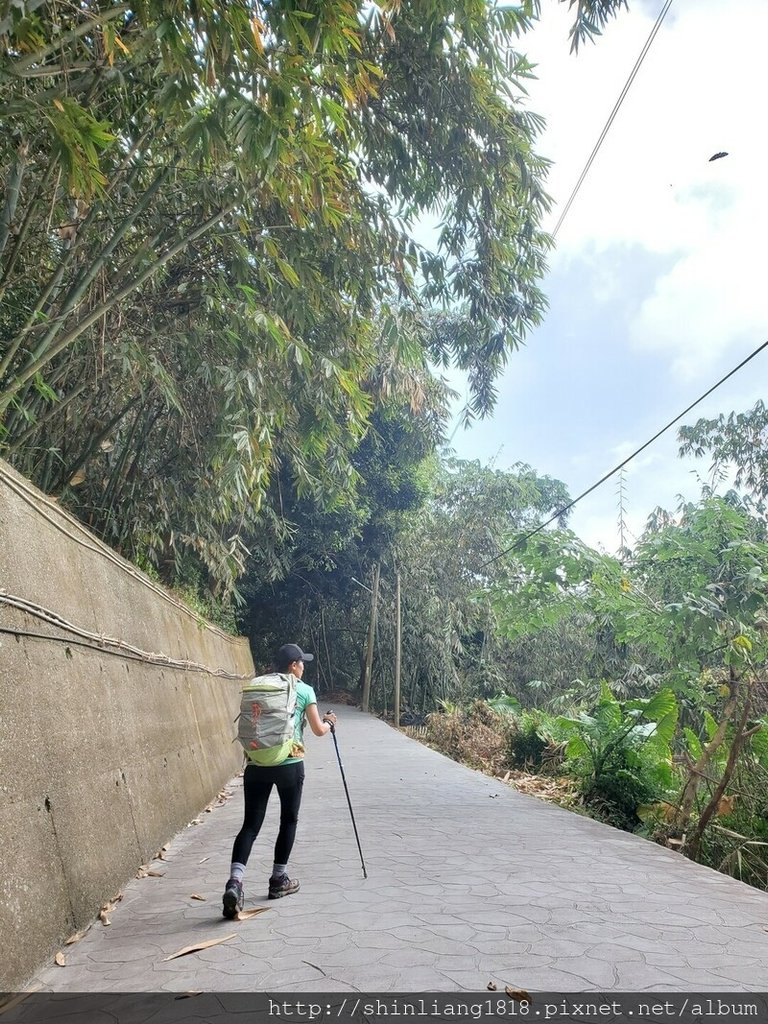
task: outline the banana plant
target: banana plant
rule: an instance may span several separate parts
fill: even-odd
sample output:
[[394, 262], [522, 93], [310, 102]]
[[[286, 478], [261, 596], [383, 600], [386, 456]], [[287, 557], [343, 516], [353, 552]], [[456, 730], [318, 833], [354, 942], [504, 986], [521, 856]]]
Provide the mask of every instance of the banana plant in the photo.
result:
[[566, 757], [575, 773], [580, 777], [582, 795], [586, 804], [600, 805], [628, 823], [640, 823], [636, 811], [640, 805], [667, 796], [676, 781], [672, 763], [672, 744], [676, 733], [679, 709], [675, 694], [666, 687], [648, 699], [620, 701], [615, 697], [607, 683], [603, 683], [599, 700], [591, 713], [584, 712], [575, 717], [561, 716], [554, 721], [560, 735], [567, 740]]

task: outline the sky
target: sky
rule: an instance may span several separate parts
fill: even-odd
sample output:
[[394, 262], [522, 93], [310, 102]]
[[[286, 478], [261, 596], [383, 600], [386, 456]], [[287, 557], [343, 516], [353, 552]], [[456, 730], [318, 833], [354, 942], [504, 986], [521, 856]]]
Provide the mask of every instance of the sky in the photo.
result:
[[[542, 325], [529, 334], [525, 347], [512, 354], [500, 384], [495, 415], [453, 435], [454, 454], [505, 469], [521, 461], [565, 482], [574, 498], [623, 460], [768, 339], [768, 283], [765, 256], [768, 233], [768, 135], [762, 122], [768, 76], [763, 51], [768, 32], [768, 2], [761, 0], [674, 0], [559, 232], [543, 285], [550, 307]], [[537, 150], [553, 162], [546, 186], [555, 203], [543, 227], [552, 231], [661, 11], [664, 0], [636, 0], [576, 55], [570, 54], [568, 4], [542, 0], [542, 22], [519, 43], [536, 65], [537, 80], [530, 83], [528, 106], [548, 120]], [[678, 496], [696, 500], [709, 469], [707, 460], [679, 459], [675, 426], [626, 467], [624, 478], [627, 538], [631, 546], [653, 508], [676, 509]], [[569, 525], [588, 543], [614, 553], [619, 547], [617, 474], [575, 507]], [[768, 375], [768, 349], [695, 408], [681, 422], [750, 408], [764, 393]], [[723, 150], [729, 155], [712, 162], [709, 157]]]

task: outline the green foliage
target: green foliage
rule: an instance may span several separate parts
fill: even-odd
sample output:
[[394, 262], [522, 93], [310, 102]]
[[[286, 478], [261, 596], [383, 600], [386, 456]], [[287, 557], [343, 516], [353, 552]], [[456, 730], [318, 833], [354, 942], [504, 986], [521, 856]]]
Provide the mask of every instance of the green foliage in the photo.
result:
[[587, 585], [604, 580], [612, 580], [621, 575], [621, 567], [616, 560], [590, 549], [570, 530], [553, 530], [538, 533], [535, 537], [515, 543], [511, 533], [507, 547], [512, 549], [511, 557], [499, 562], [497, 578], [491, 584], [491, 596], [501, 629], [511, 641], [555, 626], [586, 605], [590, 591]]
[[631, 678], [656, 677], [696, 704], [703, 695], [699, 682], [704, 669], [722, 667], [743, 671], [766, 656], [762, 625], [768, 589], [768, 545], [761, 539], [761, 528], [747, 511], [716, 497], [684, 508], [679, 521], [647, 530], [628, 563], [591, 550], [570, 533], [555, 530], [519, 545], [491, 585], [491, 598], [501, 629], [511, 641], [545, 636], [576, 620], [598, 641], [573, 662], [571, 678], [602, 676], [621, 687]]
[[549, 716], [535, 710], [522, 712], [516, 717], [514, 727], [510, 734], [507, 747], [509, 759], [512, 765], [519, 768], [541, 768], [545, 752], [552, 746], [554, 730]]
[[491, 709], [501, 714], [509, 714], [515, 716], [521, 712], [522, 708], [520, 701], [515, 697], [503, 692], [495, 695], [485, 701]]
[[[508, 529], [536, 522], [567, 502], [567, 491], [562, 483], [539, 475], [522, 463], [505, 472], [449, 458], [435, 470], [432, 494], [420, 515], [412, 517], [398, 539], [396, 555], [402, 578], [404, 646], [403, 670], [409, 706], [428, 710], [447, 697], [461, 702], [490, 697], [507, 686], [505, 651], [498, 641], [496, 621], [485, 591], [477, 586], [487, 578], [486, 562], [496, 554]], [[391, 617], [386, 632], [392, 636]]]
[[752, 737], [748, 749], [739, 764], [733, 781], [732, 794], [703, 838], [701, 856], [704, 861], [758, 888], [768, 889], [768, 760], [766, 756], [766, 722], [763, 718], [763, 730]]
[[708, 419], [699, 419], [694, 425], [681, 427], [677, 435], [680, 441], [680, 456], [693, 455], [698, 458], [709, 456], [711, 460], [710, 473], [714, 480], [721, 482], [734, 472], [736, 486], [746, 488], [756, 503], [758, 510], [763, 511], [768, 497], [768, 447], [765, 440], [768, 435], [768, 409], [763, 401], [758, 401], [752, 409], [744, 413], [733, 412]]
[[311, 500], [297, 500], [287, 480], [281, 480], [281, 502], [285, 520], [292, 524], [290, 540], [282, 547], [285, 559], [274, 571], [256, 560], [243, 588], [249, 606], [242, 625], [265, 658], [284, 623], [315, 641], [324, 654], [317, 668], [321, 687], [357, 689], [360, 684], [370, 608], [371, 574], [376, 561], [382, 564], [373, 678], [373, 706], [385, 711], [392, 697], [395, 628], [394, 575], [401, 578], [402, 664], [403, 707], [419, 715], [435, 709], [442, 699], [463, 702], [497, 693], [506, 682], [506, 660], [496, 640], [495, 625], [486, 600], [477, 591], [480, 568], [510, 523], [533, 522], [563, 500], [564, 487], [522, 466], [506, 474], [454, 459], [441, 463], [435, 453], [435, 420], [426, 410], [415, 419], [408, 410], [392, 408], [384, 415], [375, 414], [371, 431], [352, 458], [362, 481], [356, 494], [330, 514], [321, 512]]
[[678, 707], [674, 694], [666, 688], [647, 700], [618, 701], [604, 684], [599, 701], [590, 714], [583, 713], [576, 718], [561, 717], [556, 721], [560, 734], [568, 741], [566, 751], [569, 764], [580, 780], [584, 802], [607, 820], [623, 828], [633, 829], [641, 823], [637, 811], [642, 805], [658, 801], [667, 795], [675, 780], [672, 768], [672, 743], [677, 725]]

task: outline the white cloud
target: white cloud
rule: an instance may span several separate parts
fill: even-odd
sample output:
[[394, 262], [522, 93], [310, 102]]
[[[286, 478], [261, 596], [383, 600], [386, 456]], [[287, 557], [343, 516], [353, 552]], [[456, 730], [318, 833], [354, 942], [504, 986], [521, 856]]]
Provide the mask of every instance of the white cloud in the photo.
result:
[[[762, 99], [765, 94], [763, 45], [768, 33], [768, 1], [723, 0], [675, 0], [558, 235], [551, 278], [543, 283], [552, 301], [549, 315], [522, 352], [512, 355], [494, 418], [455, 438], [461, 457], [491, 457], [504, 444], [500, 462], [529, 461], [538, 471], [564, 479], [573, 497], [589, 487], [768, 337], [768, 321], [763, 250], [768, 231], [768, 192], [763, 181], [768, 163], [768, 134], [762, 130]], [[547, 189], [557, 202], [546, 225], [551, 231], [649, 34], [662, 2], [636, 4], [609, 24], [602, 37], [575, 57], [568, 54], [568, 4], [543, 3], [544, 22], [518, 45], [539, 65], [527, 105], [549, 119], [536, 150], [554, 160]], [[692, 501], [700, 495], [697, 475], [707, 478], [708, 462], [678, 459], [675, 426], [626, 468], [627, 525], [638, 536], [654, 507], [675, 508], [679, 494]], [[589, 543], [615, 550], [618, 544], [616, 480], [614, 476], [576, 506], [571, 525]], [[764, 393], [767, 352], [684, 417], [685, 424], [723, 411], [748, 409]], [[710, 155], [727, 150], [728, 156], [710, 163]]]
[[[713, 365], [738, 342], [754, 337], [754, 348], [768, 329], [768, 305], [764, 298], [764, 240], [768, 233], [768, 198], [764, 182], [768, 158], [768, 135], [762, 129], [756, 100], [765, 94], [763, 42], [768, 34], [768, 5], [762, 0], [731, 0], [726, 14], [715, 0], [678, 0], [663, 23], [561, 229], [553, 265], [562, 266], [587, 258], [598, 276], [596, 300], [623, 286], [599, 268], [599, 255], [616, 246], [639, 246], [650, 252], [670, 254], [675, 262], [644, 302], [630, 333], [633, 344], [665, 356], [674, 372], [687, 380], [708, 375]], [[540, 26], [524, 44], [539, 63], [539, 81], [531, 86], [530, 107], [547, 115], [549, 125], [537, 148], [555, 161], [548, 186], [557, 203], [548, 226], [553, 228], [655, 21], [646, 10], [618, 17], [594, 46], [589, 45], [576, 57], [564, 57], [569, 12], [566, 5], [550, 5]], [[711, 154], [726, 150], [728, 157], [710, 162]]]
[[766, 301], [764, 264], [760, 259], [739, 258], [739, 246], [749, 233], [748, 215], [746, 209], [744, 220], [735, 222], [709, 240], [707, 245], [688, 253], [663, 277], [657, 281], [653, 294], [643, 303], [638, 318], [632, 326], [632, 339], [635, 345], [671, 355], [673, 372], [688, 381], [710, 373], [720, 357], [731, 352], [746, 353], [768, 338], [768, 305]]

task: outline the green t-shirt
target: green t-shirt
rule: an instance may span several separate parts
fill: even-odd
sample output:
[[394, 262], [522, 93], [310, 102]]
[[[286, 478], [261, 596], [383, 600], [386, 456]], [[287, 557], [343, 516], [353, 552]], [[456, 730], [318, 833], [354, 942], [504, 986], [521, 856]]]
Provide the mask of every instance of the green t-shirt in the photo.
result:
[[295, 716], [294, 743], [301, 748], [301, 753], [297, 756], [292, 756], [285, 759], [282, 764], [294, 763], [303, 760], [304, 754], [303, 734], [306, 723], [305, 714], [305, 709], [312, 704], [317, 704], [316, 695], [312, 687], [302, 681], [298, 681], [296, 694], [297, 700]]

